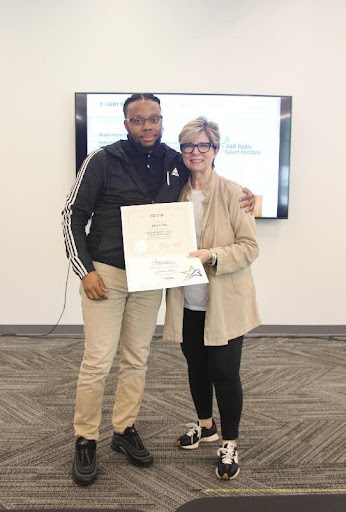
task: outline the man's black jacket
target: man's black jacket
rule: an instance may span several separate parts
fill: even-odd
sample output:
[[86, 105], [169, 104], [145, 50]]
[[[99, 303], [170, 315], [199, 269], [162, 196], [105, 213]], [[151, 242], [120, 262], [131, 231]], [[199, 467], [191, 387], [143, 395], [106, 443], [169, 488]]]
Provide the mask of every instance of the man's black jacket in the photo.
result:
[[[102, 262], [123, 269], [125, 268], [123, 246], [120, 206], [137, 205], [178, 201], [181, 190], [187, 179], [187, 171], [181, 161], [181, 155], [163, 143], [159, 145], [162, 162], [162, 178], [161, 185], [153, 200], [149, 196], [145, 182], [141, 177], [141, 172], [135, 166], [128, 149], [124, 152], [124, 141], [119, 141], [113, 144], [97, 150], [92, 153], [85, 159], [77, 176], [76, 181], [67, 199], [63, 214], [64, 235], [67, 253], [70, 259], [74, 270], [81, 279], [88, 273], [94, 270], [93, 261]], [[91, 219], [90, 230], [86, 235], [86, 229], [89, 219]]]

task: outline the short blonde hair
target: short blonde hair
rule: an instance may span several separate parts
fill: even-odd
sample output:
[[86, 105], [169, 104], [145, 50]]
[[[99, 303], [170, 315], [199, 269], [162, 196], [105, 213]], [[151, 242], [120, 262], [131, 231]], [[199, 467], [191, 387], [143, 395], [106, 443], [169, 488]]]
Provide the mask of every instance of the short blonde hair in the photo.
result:
[[214, 145], [215, 149], [219, 149], [220, 145], [220, 134], [218, 125], [214, 122], [208, 121], [206, 117], [201, 116], [186, 124], [182, 129], [179, 135], [179, 144], [189, 143], [193, 141], [204, 131], [210, 142]]

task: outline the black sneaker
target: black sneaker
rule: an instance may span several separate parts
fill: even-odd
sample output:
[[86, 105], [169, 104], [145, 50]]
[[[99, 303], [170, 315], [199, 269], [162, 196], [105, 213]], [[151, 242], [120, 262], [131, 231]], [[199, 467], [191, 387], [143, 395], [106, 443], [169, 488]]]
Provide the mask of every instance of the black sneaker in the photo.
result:
[[215, 471], [218, 478], [225, 480], [229, 480], [234, 478], [238, 475], [240, 470], [238, 463], [238, 451], [235, 445], [231, 443], [227, 443], [222, 447], [218, 449], [217, 454], [219, 458], [217, 467]]
[[97, 475], [97, 465], [96, 442], [95, 440], [88, 440], [82, 437], [78, 437], [76, 441], [75, 452], [72, 471], [72, 478], [78, 485], [85, 486], [92, 484], [95, 480]]
[[130, 426], [132, 427], [127, 427], [123, 434], [118, 434], [114, 432], [112, 438], [111, 447], [114, 451], [126, 454], [128, 458], [129, 462], [137, 466], [146, 467], [152, 465], [153, 461], [153, 456], [149, 452], [144, 446], [136, 429], [134, 425]]
[[213, 419], [211, 428], [202, 427], [200, 422], [198, 419], [197, 423], [189, 423], [185, 426], [190, 427], [186, 433], [179, 437], [176, 444], [180, 447], [186, 449], [195, 449], [199, 447], [199, 442], [210, 442], [218, 440], [219, 438], [217, 431], [216, 425]]

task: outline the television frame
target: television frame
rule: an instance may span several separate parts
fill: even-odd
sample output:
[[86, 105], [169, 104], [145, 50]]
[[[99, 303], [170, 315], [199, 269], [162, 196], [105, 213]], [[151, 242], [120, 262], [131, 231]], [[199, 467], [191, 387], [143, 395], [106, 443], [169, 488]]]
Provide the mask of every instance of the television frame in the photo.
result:
[[[276, 217], [257, 217], [263, 219], [288, 219], [290, 165], [291, 143], [292, 107], [292, 96], [282, 95], [235, 94], [221, 93], [159, 93], [153, 93], [160, 98], [163, 96], [175, 95], [192, 96], [257, 97], [280, 98], [280, 124], [279, 147], [278, 180], [277, 214]], [[87, 96], [99, 94], [106, 95], [119, 94], [129, 96], [133, 93], [119, 92], [75, 92], [75, 139], [76, 161], [76, 172], [81, 166], [83, 161], [87, 155], [87, 124], [88, 120], [87, 109]]]

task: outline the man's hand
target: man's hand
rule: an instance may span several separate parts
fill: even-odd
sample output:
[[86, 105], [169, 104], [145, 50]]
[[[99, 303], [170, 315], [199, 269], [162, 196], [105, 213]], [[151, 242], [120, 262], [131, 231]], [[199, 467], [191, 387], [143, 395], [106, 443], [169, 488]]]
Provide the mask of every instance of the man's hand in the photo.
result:
[[109, 298], [105, 294], [108, 290], [105, 285], [100, 275], [96, 271], [92, 271], [85, 276], [82, 280], [82, 284], [87, 297], [91, 300], [103, 300]]
[[255, 206], [255, 197], [251, 191], [249, 189], [242, 187], [243, 195], [239, 198], [240, 206], [241, 208], [245, 208], [246, 213], [250, 212], [253, 213]]
[[210, 250], [208, 249], [199, 249], [199, 250], [192, 252], [189, 255], [189, 257], [196, 257], [200, 259], [203, 265], [212, 259], [212, 254]]

